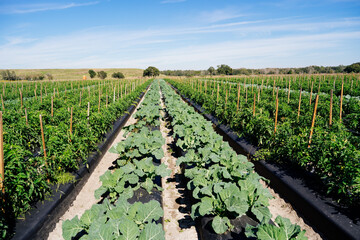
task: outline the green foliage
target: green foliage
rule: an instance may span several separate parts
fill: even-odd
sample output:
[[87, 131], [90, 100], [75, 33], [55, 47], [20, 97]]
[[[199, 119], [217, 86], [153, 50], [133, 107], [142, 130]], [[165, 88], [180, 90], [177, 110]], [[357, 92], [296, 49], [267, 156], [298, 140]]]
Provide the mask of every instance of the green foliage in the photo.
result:
[[112, 78], [116, 78], [121, 79], [125, 78], [124, 74], [120, 72], [115, 72], [112, 74]]
[[232, 73], [233, 69], [229, 66], [225, 64], [220, 64], [222, 65], [218, 65], [217, 68], [217, 74], [222, 75], [232, 75]]
[[96, 72], [94, 70], [90, 69], [88, 72], [90, 76], [90, 78], [94, 78], [96, 76]]
[[360, 73], [360, 62], [356, 63], [354, 63], [346, 67], [345, 67], [344, 71], [348, 73]]
[[155, 68], [157, 67], [149, 66], [148, 68], [144, 70], [143, 75], [145, 77], [152, 77], [159, 76], [160, 72], [159, 69]]
[[15, 80], [19, 80], [20, 78], [16, 75], [15, 71], [5, 70], [3, 71], [1, 71], [1, 75], [3, 80], [11, 80], [11, 81]]
[[207, 71], [208, 71], [210, 75], [214, 75], [216, 72], [215, 68], [211, 66], [212, 67], [209, 67]]
[[105, 79], [107, 77], [107, 73], [104, 71], [101, 71], [97, 72], [98, 77], [101, 79]]
[[132, 204], [128, 203], [126, 198], [119, 198], [114, 205], [105, 200], [102, 204], [94, 204], [91, 209], [85, 211], [79, 220], [78, 216], [77, 216], [70, 220], [66, 220], [62, 226], [64, 240], [78, 239], [78, 234], [85, 234], [80, 238], [82, 239], [152, 239], [160, 240], [164, 239], [164, 232], [161, 225], [154, 222], [163, 216], [163, 211], [158, 201], [152, 200], [145, 204], [138, 202]]
[[261, 240], [306, 240], [305, 231], [301, 230], [299, 226], [295, 224], [291, 224], [290, 220], [279, 216], [275, 220], [276, 225], [271, 224], [262, 222], [262, 223], [255, 227], [248, 225], [245, 233], [247, 237], [251, 238], [255, 238]]

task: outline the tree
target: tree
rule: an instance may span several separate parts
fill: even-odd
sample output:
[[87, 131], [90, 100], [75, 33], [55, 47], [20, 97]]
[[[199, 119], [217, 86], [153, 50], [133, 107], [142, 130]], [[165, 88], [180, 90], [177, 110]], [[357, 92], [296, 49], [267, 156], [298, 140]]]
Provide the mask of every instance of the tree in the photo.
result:
[[90, 76], [90, 78], [94, 78], [96, 76], [96, 72], [94, 70], [90, 69], [88, 72]]
[[360, 71], [360, 62], [356, 63], [354, 63], [346, 67], [345, 67], [344, 71], [348, 73], [352, 73], [351, 72], [355, 73], [359, 73]]
[[208, 68], [208, 71], [210, 75], [214, 75], [216, 70], [215, 69], [215, 68], [211, 66], [211, 67]]
[[20, 77], [17, 76], [15, 72], [16, 71], [4, 70], [6, 71], [1, 71], [1, 73], [3, 80], [20, 80]]
[[112, 74], [112, 78], [117, 78], [122, 79], [120, 78], [125, 78], [124, 74], [120, 72], [115, 72]]
[[232, 68], [230, 66], [224, 64], [216, 66], [218, 67], [217, 69], [217, 73], [221, 75], [231, 75], [232, 73]]
[[98, 77], [101, 79], [105, 79], [107, 77], [107, 73], [103, 71], [98, 71], [100, 72], [97, 72]]
[[159, 69], [155, 68], [157, 67], [149, 66], [148, 68], [144, 70], [143, 75], [144, 77], [148, 76], [150, 77], [159, 76], [160, 72]]

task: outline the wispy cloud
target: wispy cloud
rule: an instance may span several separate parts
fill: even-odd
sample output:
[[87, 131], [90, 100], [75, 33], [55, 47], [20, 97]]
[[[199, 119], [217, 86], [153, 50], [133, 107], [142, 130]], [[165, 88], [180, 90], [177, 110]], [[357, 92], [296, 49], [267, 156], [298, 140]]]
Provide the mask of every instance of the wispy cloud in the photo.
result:
[[184, 2], [187, 0], [165, 0], [161, 1], [162, 4], [166, 4], [175, 3]]
[[[304, 65], [319, 64], [344, 64], [349, 62], [341, 62], [341, 56], [348, 54], [357, 57], [360, 53], [355, 49], [351, 49], [347, 43], [360, 41], [359, 18], [306, 23], [306, 18], [302, 23], [277, 20], [249, 21], [207, 25], [201, 27], [185, 28], [179, 28], [139, 29], [130, 31], [107, 29], [106, 27], [97, 29], [97, 34], [93, 34], [93, 28], [69, 34], [36, 39], [30, 39], [18, 37], [8, 38], [8, 43], [0, 45], [0, 68], [67, 68], [90, 67], [137, 67], [144, 68], [150, 65], [155, 65], [161, 69], [204, 69], [211, 65], [226, 63], [233, 67], [277, 67], [289, 64], [295, 65], [288, 59], [303, 59]], [[212, 35], [219, 39], [215, 42], [207, 42], [203, 40]], [[329, 54], [339, 54], [332, 59]], [[349, 56], [346, 61], [353, 61]], [[309, 58], [315, 54], [319, 56]], [[283, 34], [271, 34], [279, 32]], [[258, 34], [264, 32], [268, 34]]]
[[244, 14], [240, 14], [239, 12], [235, 10], [230, 8], [225, 8], [227, 9], [219, 9], [212, 11], [205, 11], [200, 13], [199, 16], [200, 20], [204, 22], [213, 23], [226, 20], [233, 19], [245, 16]]
[[33, 4], [13, 5], [8, 5], [2, 6], [2, 10], [0, 10], [1, 15], [2, 14], [21, 14], [39, 12], [43, 11], [58, 10], [68, 9], [70, 8], [87, 6], [94, 5], [99, 3], [99, 1], [93, 1], [95, 2], [75, 3], [67, 3], [57, 4], [51, 3]]

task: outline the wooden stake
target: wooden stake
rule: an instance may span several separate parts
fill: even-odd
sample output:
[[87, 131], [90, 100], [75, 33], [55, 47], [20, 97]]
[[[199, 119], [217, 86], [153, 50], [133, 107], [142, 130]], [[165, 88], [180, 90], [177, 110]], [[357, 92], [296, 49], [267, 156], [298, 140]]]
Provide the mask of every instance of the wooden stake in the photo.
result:
[[245, 100], [247, 104], [247, 100], [248, 96], [247, 98], [248, 94], [247, 87], [245, 90]]
[[20, 88], [19, 87], [20, 96], [21, 106], [21, 110], [23, 107], [23, 101], [22, 92]]
[[[72, 131], [73, 119], [73, 107], [71, 107], [71, 111], [70, 122], [70, 135], [72, 135]], [[70, 140], [71, 142], [71, 139]]]
[[225, 111], [227, 107], [228, 94], [228, 90], [226, 89], [225, 103]]
[[340, 122], [342, 122], [342, 111], [343, 97], [343, 93], [344, 81], [342, 81], [341, 91], [340, 102]]
[[316, 97], [314, 109], [312, 121], [311, 125], [311, 129], [309, 137], [309, 141], [308, 148], [310, 148], [312, 138], [314, 125], [315, 123], [316, 114], [318, 102], [319, 96], [319, 94], [317, 94]]
[[255, 112], [256, 98], [256, 93], [254, 93], [254, 97], [253, 110], [253, 116], [255, 116]]
[[239, 109], [240, 94], [241, 88], [240, 87], [240, 83], [238, 83], [238, 87], [237, 102], [237, 113]]
[[79, 106], [81, 106], [82, 92], [80, 90], [80, 97], [79, 102]]
[[114, 87], [113, 98], [113, 102], [115, 102], [116, 98], [115, 100], [116, 96], [115, 93], [116, 95], [116, 87]]
[[1, 95], [1, 99], [2, 105], [3, 110], [5, 111], [4, 100], [3, 99], [3, 95]]
[[290, 97], [291, 83], [291, 82], [290, 78], [289, 80], [288, 93], [288, 103], [289, 105]]
[[314, 83], [313, 81], [311, 85], [310, 96], [309, 105], [311, 105], [312, 101], [312, 97], [313, 83]]
[[90, 102], [88, 102], [87, 116], [89, 120], [90, 112]]
[[[2, 111], [0, 111], [0, 188], [3, 194], [5, 193], [4, 180], [4, 155], [3, 138], [3, 120]], [[5, 199], [2, 200], [5, 201]], [[4, 209], [3, 210], [4, 212]]]
[[28, 125], [28, 119], [27, 108], [25, 108], [25, 115], [26, 125]]
[[275, 80], [275, 76], [274, 78], [273, 87], [273, 91], [272, 95], [274, 96], [275, 92], [275, 87], [276, 83]]
[[219, 100], [219, 85], [218, 83], [217, 92], [217, 104]]
[[42, 119], [41, 113], [39, 116], [40, 122], [41, 131], [42, 141], [43, 149], [44, 153], [45, 163], [47, 166], [46, 157], [47, 157], [45, 143], [44, 133]]
[[35, 100], [37, 100], [37, 96], [36, 89], [34, 89], [34, 92]]
[[277, 126], [278, 114], [278, 108], [279, 100], [280, 99], [276, 98], [276, 108], [275, 117], [275, 121], [274, 134], [275, 134], [277, 130]]
[[106, 109], [108, 106], [108, 95], [106, 95]]
[[100, 107], [101, 99], [100, 88], [99, 90], [99, 96], [98, 107], [98, 111], [100, 114]]
[[301, 101], [302, 89], [300, 89], [299, 101], [298, 108], [298, 114], [297, 118], [299, 119], [301, 107]]
[[332, 115], [333, 101], [333, 89], [331, 89], [330, 96], [330, 106], [329, 121], [329, 126], [333, 125], [332, 124]]
[[54, 99], [52, 95], [51, 97], [51, 117], [53, 117], [53, 99]]

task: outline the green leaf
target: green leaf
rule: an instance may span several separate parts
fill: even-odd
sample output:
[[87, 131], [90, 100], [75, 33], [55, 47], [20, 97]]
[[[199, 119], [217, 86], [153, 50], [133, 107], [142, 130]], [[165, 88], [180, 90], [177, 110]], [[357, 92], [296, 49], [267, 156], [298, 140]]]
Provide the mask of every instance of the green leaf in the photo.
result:
[[139, 177], [133, 173], [131, 174], [129, 174], [124, 176], [124, 180], [129, 182], [131, 184], [135, 184], [139, 182]]
[[163, 177], [169, 176], [171, 172], [171, 170], [167, 168], [167, 165], [163, 164], [159, 165], [157, 168], [156, 166], [155, 173], [157, 175]]
[[143, 230], [140, 235], [139, 240], [165, 240], [165, 235], [162, 225], [154, 223], [148, 223], [150, 224], [146, 224], [145, 228]]
[[280, 229], [273, 225], [267, 224], [265, 225], [261, 225], [258, 230], [257, 233], [257, 238], [260, 240], [287, 240], [285, 233], [283, 229]]
[[71, 220], [67, 220], [62, 224], [63, 238], [66, 240], [70, 240], [83, 230], [84, 230], [84, 228], [81, 223], [77, 215]]
[[122, 220], [121, 218], [121, 224], [119, 225], [119, 229], [122, 235], [122, 239], [129, 240], [136, 240], [139, 235], [140, 230], [136, 223], [133, 221], [127, 218], [123, 218]]
[[103, 186], [103, 184], [101, 187], [96, 190], [95, 189], [94, 195], [96, 199], [100, 199], [102, 195], [108, 191], [108, 188]]
[[212, 198], [208, 197], [205, 197], [201, 199], [201, 203], [199, 207], [199, 212], [201, 216], [206, 216], [204, 215], [210, 214], [213, 209], [213, 204], [214, 200]]
[[226, 232], [229, 228], [230, 225], [231, 227], [230, 220], [226, 217], [215, 216], [212, 222], [212, 226], [214, 230], [217, 234], [222, 234]]
[[92, 206], [91, 209], [86, 210], [82, 216], [81, 216], [80, 220], [83, 225], [90, 226], [93, 221], [98, 217], [101, 206], [96, 204]]
[[109, 240], [115, 239], [114, 238], [113, 234], [114, 230], [113, 225], [109, 224], [105, 224], [104, 219], [100, 219], [93, 222], [89, 229], [89, 234], [88, 234], [90, 239]]
[[224, 201], [228, 211], [235, 212], [239, 215], [237, 216], [241, 216], [243, 215], [248, 211], [249, 207], [248, 203], [239, 198], [235, 197], [231, 197]]
[[153, 181], [149, 178], [146, 178], [145, 182], [142, 183], [141, 186], [150, 193], [151, 193], [152, 189], [153, 189], [154, 185]]
[[256, 217], [259, 221], [260, 222], [267, 222], [271, 219], [271, 215], [272, 216], [268, 207], [262, 206], [253, 206], [251, 209], [251, 211]]
[[285, 233], [286, 239], [290, 239], [295, 237], [301, 231], [300, 226], [296, 225], [297, 224], [292, 224], [289, 219], [281, 217], [282, 216], [277, 216], [275, 220], [279, 227], [283, 229]]
[[133, 164], [129, 162], [130, 163], [128, 163], [124, 166], [121, 168], [125, 174], [128, 174], [132, 172], [136, 169], [136, 166]]
[[162, 149], [161, 148], [157, 150], [153, 152], [153, 153], [157, 160], [158, 159], [162, 159], [164, 157], [164, 153]]
[[163, 210], [160, 205], [160, 203], [154, 200], [152, 200], [147, 203], [143, 204], [140, 208], [139, 206], [138, 212], [136, 216], [136, 219], [144, 223], [149, 222], [150, 222], [153, 220], [157, 220], [161, 217], [163, 216]]

